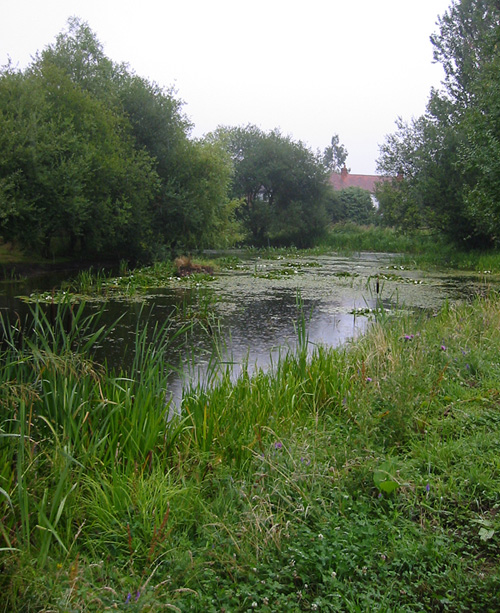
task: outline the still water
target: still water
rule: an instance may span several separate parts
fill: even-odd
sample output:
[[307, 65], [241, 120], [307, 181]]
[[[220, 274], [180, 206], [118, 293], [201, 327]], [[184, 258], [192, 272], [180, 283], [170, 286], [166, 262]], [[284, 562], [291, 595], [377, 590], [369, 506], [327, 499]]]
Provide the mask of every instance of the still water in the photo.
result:
[[[175, 401], [179, 400], [186, 382], [199, 383], [205, 381], [216, 354], [219, 362], [230, 364], [235, 377], [243, 366], [251, 372], [257, 367], [268, 368], [279, 353], [295, 346], [301, 318], [305, 320], [309, 344], [313, 348], [317, 343], [335, 347], [363, 333], [371, 320], [370, 311], [381, 306], [388, 311], [438, 310], [445, 300], [453, 301], [468, 298], [498, 283], [486, 270], [477, 273], [425, 272], [398, 265], [396, 257], [385, 254], [362, 253], [355, 256], [343, 257], [338, 255], [277, 257], [273, 259], [255, 257], [233, 258], [231, 267], [216, 274], [214, 279], [205, 283], [174, 279], [165, 287], [150, 290], [138, 300], [109, 300], [104, 305], [88, 304], [89, 310], [104, 308], [104, 322], [111, 323], [122, 317], [113, 333], [99, 349], [97, 358], [116, 368], [128, 366], [138, 324], [171, 321], [172, 333], [180, 328], [179, 318], [174, 316], [179, 307], [192, 314], [198, 323], [191, 332], [182, 336], [182, 342], [173, 343], [166, 360], [172, 368], [169, 391]], [[5, 283], [0, 286], [0, 307], [1, 311], [27, 313], [27, 305], [18, 297], [39, 290], [50, 290], [65, 279], [64, 273], [58, 277], [53, 275], [34, 277], [21, 283]]]

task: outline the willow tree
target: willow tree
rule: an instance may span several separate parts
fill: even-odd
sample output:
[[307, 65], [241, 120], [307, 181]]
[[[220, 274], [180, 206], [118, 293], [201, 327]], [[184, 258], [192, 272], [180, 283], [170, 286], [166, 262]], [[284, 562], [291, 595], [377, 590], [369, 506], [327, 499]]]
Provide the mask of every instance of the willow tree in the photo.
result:
[[150, 82], [136, 75], [128, 66], [115, 64], [104, 53], [102, 46], [88, 25], [77, 19], [70, 19], [67, 27], [53, 43], [37, 54], [31, 65], [23, 72], [6, 67], [0, 76], [0, 235], [42, 252], [79, 250], [81, 254], [151, 256], [167, 248], [200, 246], [216, 240], [224, 223], [226, 233], [231, 226], [228, 190], [231, 162], [223, 151], [189, 138], [191, 127], [173, 90]]

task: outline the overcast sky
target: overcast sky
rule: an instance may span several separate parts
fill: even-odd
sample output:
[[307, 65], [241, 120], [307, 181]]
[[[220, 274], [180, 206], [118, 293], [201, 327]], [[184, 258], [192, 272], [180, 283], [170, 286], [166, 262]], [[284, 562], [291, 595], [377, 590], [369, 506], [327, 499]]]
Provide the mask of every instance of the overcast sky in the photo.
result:
[[56, 35], [65, 28], [68, 17], [76, 16], [87, 22], [103, 45], [105, 53], [115, 62], [126, 62], [140, 75], [165, 86], [176, 86], [178, 97], [185, 102], [184, 111], [194, 124], [193, 136], [201, 136], [221, 125], [255, 124], [266, 130], [278, 128], [315, 150], [326, 148], [333, 134], [337, 133], [349, 152], [347, 163], [353, 173], [373, 174], [384, 136], [394, 131], [397, 116], [407, 119], [424, 113], [431, 86], [439, 86], [443, 76], [442, 67], [433, 63], [429, 36], [437, 30], [436, 19], [452, 4], [449, 0], [190, 0], [0, 0], [0, 64], [4, 65], [9, 57], [19, 68], [24, 68], [35, 53], [54, 41]]

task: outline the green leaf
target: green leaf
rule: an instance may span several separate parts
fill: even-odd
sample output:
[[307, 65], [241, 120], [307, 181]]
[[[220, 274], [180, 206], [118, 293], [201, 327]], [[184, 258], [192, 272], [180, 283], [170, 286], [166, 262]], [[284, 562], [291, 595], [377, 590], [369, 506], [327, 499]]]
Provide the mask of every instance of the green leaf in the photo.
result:
[[399, 483], [396, 479], [393, 474], [395, 471], [392, 462], [384, 462], [378, 469], [374, 471], [373, 479], [376, 486], [381, 492], [384, 492], [389, 494], [396, 490], [399, 486]]
[[479, 536], [481, 540], [485, 542], [489, 540], [494, 536], [495, 532], [495, 530], [482, 527], [479, 531]]

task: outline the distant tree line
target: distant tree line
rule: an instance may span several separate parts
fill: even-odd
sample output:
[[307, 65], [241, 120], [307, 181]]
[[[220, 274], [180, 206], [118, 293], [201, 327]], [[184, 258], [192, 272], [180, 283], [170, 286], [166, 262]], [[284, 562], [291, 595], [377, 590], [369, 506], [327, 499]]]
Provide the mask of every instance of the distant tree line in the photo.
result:
[[393, 181], [380, 184], [377, 193], [383, 222], [404, 229], [423, 227], [439, 230], [462, 245], [477, 246], [498, 246], [500, 242], [500, 4], [493, 0], [454, 0], [438, 22], [439, 31], [431, 37], [435, 61], [442, 64], [445, 74], [443, 89], [431, 91], [425, 114], [408, 122], [398, 119], [396, 132], [388, 136], [382, 148], [377, 168], [380, 173], [394, 176]]

